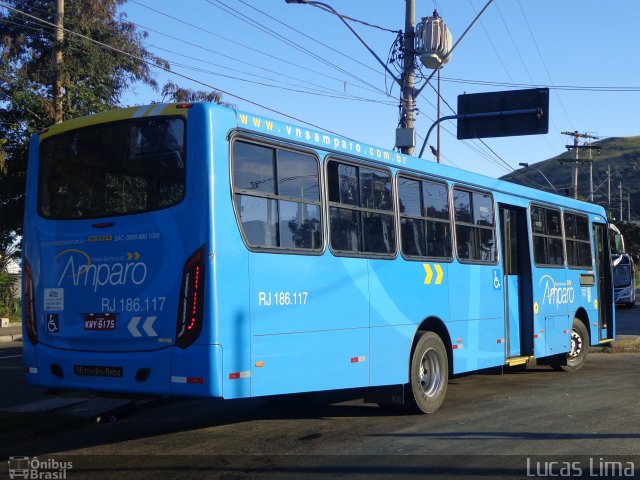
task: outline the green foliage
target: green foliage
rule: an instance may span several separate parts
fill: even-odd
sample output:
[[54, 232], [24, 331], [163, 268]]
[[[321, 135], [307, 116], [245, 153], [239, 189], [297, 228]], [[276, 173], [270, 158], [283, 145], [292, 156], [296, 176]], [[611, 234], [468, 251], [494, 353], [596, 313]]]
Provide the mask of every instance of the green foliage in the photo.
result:
[[[625, 222], [620, 223], [616, 223], [616, 225], [620, 230], [624, 238], [626, 251], [630, 254], [636, 259], [640, 258], [640, 225], [633, 223]], [[640, 265], [637, 266], [640, 268]]]
[[216, 103], [230, 107], [234, 105], [222, 101], [222, 97], [221, 93], [215, 90], [209, 91], [187, 89], [169, 81], [162, 87], [162, 102], [170, 101], [175, 102], [209, 102]]
[[[54, 123], [53, 100], [56, 71], [53, 61], [54, 34], [53, 29], [8, 9], [1, 9], [0, 14], [2, 29], [0, 35], [0, 138], [3, 142], [0, 148], [0, 253], [6, 249], [16, 234], [21, 234], [24, 203], [25, 179], [29, 138], [36, 132]], [[63, 117], [67, 119], [95, 113], [119, 106], [123, 93], [132, 85], [139, 82], [158, 87], [151, 73], [151, 64], [166, 66], [166, 62], [148, 52], [142, 44], [147, 32], [141, 32], [116, 10], [127, 0], [85, 0], [81, 2], [65, 2], [64, 27], [131, 54], [130, 56], [105, 49], [88, 41], [67, 33], [61, 47], [64, 59], [61, 74], [63, 89]], [[7, 4], [21, 11], [50, 22], [54, 21], [54, 3], [50, 0], [6, 0]]]
[[7, 317], [12, 321], [19, 321], [21, 318], [21, 308], [19, 294], [19, 275], [15, 275], [4, 272], [0, 272], [0, 317]]

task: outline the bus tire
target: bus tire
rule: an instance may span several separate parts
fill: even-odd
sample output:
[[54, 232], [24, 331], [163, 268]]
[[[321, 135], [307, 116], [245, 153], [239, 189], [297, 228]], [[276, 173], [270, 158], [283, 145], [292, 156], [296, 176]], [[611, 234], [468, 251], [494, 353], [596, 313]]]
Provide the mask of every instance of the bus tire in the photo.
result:
[[408, 386], [410, 390], [407, 405], [412, 410], [424, 413], [432, 413], [438, 410], [444, 399], [446, 392], [448, 380], [448, 359], [446, 349], [440, 337], [433, 332], [425, 332], [418, 339], [412, 355], [410, 370], [410, 381]]
[[566, 356], [566, 364], [559, 365], [559, 369], [566, 372], [571, 372], [579, 370], [585, 362], [588, 355], [590, 343], [589, 334], [587, 329], [583, 322], [574, 317], [571, 334], [571, 349]]

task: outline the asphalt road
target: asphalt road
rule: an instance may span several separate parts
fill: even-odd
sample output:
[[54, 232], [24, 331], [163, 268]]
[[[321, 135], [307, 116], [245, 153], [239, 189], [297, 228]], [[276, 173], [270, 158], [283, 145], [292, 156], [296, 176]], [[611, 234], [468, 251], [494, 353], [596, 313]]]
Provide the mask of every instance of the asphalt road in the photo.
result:
[[68, 478], [159, 478], [251, 478], [414, 478], [429, 475], [436, 478], [526, 478], [533, 468], [555, 466], [551, 461], [575, 463], [587, 474], [604, 462], [615, 461], [628, 468], [633, 461], [635, 475], [640, 473], [640, 421], [638, 397], [640, 390], [640, 354], [591, 354], [583, 369], [573, 374], [556, 372], [547, 367], [534, 367], [526, 370], [492, 371], [451, 379], [443, 407], [433, 415], [408, 415], [363, 403], [358, 391], [320, 396], [304, 395], [282, 398], [227, 401], [200, 399], [172, 401], [110, 423], [93, 425], [20, 444], [0, 444], [0, 455], [36, 455], [42, 460], [53, 454], [76, 463]]
[[[635, 307], [629, 308], [622, 306], [616, 307], [616, 331], [617, 335], [640, 335], [640, 306], [637, 300]], [[640, 299], [640, 289], [638, 289], [636, 298]]]

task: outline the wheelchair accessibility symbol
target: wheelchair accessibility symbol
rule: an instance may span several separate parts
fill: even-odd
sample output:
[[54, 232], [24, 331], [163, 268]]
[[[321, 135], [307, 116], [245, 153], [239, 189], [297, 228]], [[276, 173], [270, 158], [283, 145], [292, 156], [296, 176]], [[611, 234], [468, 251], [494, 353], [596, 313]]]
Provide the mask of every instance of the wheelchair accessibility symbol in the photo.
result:
[[47, 329], [48, 333], [59, 333], [59, 315], [57, 314], [47, 314]]
[[493, 285], [494, 289], [498, 290], [501, 289], [501, 282], [499, 277], [500, 275], [500, 270], [493, 270]]

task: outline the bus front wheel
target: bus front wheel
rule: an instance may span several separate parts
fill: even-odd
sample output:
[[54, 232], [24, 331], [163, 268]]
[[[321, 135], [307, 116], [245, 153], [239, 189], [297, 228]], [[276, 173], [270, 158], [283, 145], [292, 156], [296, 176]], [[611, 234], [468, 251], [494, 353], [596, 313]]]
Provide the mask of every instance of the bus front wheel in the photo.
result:
[[418, 339], [412, 357], [410, 371], [410, 383], [411, 393], [408, 397], [410, 407], [414, 410], [424, 413], [432, 413], [438, 410], [444, 399], [448, 381], [448, 359], [446, 349], [440, 337], [433, 332], [425, 332]]
[[576, 318], [574, 318], [571, 333], [571, 349], [566, 356], [566, 364], [558, 365], [559, 369], [568, 372], [576, 371], [582, 367], [587, 358], [590, 344], [588, 331], [583, 322]]

